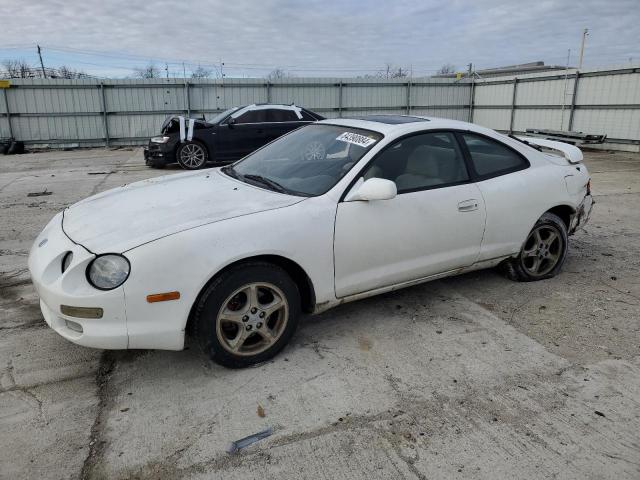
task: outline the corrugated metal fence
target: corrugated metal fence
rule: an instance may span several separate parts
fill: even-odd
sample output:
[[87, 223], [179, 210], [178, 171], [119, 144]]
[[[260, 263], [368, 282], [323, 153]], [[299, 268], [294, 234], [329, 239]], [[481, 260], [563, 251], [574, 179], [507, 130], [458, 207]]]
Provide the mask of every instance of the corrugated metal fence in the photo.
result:
[[0, 137], [12, 137], [37, 145], [128, 145], [141, 143], [157, 132], [166, 115], [178, 113], [194, 116], [209, 116], [235, 105], [266, 102], [295, 103], [330, 117], [356, 116], [375, 113], [397, 113], [434, 116], [470, 121], [503, 131], [525, 131], [528, 127], [603, 133], [621, 143], [640, 144], [640, 67], [613, 70], [569, 71], [553, 75], [543, 74], [485, 79], [461, 80], [435, 78], [386, 80], [354, 79], [286, 79], [273, 82], [257, 79], [191, 80], [174, 79], [132, 80], [12, 80], [9, 88], [0, 89]]
[[554, 75], [544, 74], [505, 78], [481, 80], [475, 84], [473, 111], [473, 122], [498, 130], [521, 132], [529, 128], [577, 131], [607, 135], [611, 142], [640, 145], [640, 67], [611, 70], [569, 71]]

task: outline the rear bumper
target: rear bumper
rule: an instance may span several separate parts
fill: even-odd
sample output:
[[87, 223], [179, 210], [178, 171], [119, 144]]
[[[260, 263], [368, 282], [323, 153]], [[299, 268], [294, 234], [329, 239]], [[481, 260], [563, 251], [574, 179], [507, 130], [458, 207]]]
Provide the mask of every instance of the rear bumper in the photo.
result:
[[577, 209], [571, 220], [571, 224], [568, 232], [571, 236], [578, 228], [584, 227], [588, 223], [591, 213], [593, 206], [595, 203], [591, 194], [587, 194]]

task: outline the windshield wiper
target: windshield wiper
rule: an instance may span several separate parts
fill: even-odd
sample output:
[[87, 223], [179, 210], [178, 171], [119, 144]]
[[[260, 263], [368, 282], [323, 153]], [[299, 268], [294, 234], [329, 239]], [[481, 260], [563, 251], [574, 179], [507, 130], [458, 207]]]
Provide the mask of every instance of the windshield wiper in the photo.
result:
[[251, 180], [262, 184], [280, 193], [287, 193], [287, 189], [278, 183], [268, 178], [264, 177], [260, 175], [251, 174], [248, 174], [241, 176], [245, 179]]

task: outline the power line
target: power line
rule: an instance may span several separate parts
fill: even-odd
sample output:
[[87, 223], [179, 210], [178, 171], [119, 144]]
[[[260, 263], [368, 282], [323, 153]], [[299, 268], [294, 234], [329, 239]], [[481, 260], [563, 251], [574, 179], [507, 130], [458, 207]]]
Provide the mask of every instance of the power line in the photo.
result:
[[[100, 51], [80, 49], [47, 45], [48, 50], [53, 50], [72, 53], [76, 53], [82, 55], [89, 55], [131, 60], [154, 61], [158, 63], [166, 63], [179, 66], [186, 60], [166, 57], [152, 57], [144, 55], [115, 53]], [[310, 70], [378, 70], [382, 67], [375, 65], [352, 65], [349, 67], [336, 67], [332, 65], [313, 66], [289, 65], [279, 65], [279, 67], [287, 69]], [[274, 68], [274, 64], [249, 63], [224, 61], [225, 66], [236, 67], [240, 67], [250, 69], [261, 69]], [[199, 64], [213, 67], [218, 65], [207, 60], [199, 59], [189, 59], [189, 64]], [[427, 68], [436, 71], [438, 67], [432, 65], [428, 65], [417, 63], [413, 63], [414, 67]]]

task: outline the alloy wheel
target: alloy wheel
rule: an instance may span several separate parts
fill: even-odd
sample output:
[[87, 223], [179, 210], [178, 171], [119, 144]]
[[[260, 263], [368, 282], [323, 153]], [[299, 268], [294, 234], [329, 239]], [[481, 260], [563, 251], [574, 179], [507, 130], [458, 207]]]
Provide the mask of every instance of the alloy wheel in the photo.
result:
[[540, 225], [532, 231], [526, 241], [521, 254], [521, 261], [524, 268], [531, 276], [536, 277], [544, 276], [553, 270], [561, 259], [564, 246], [563, 237], [556, 227], [549, 225]]
[[188, 144], [183, 146], [180, 152], [180, 159], [184, 165], [190, 168], [196, 168], [202, 166], [205, 160], [205, 154], [204, 150], [200, 145], [194, 144]]
[[216, 335], [222, 346], [229, 352], [235, 355], [246, 356], [253, 356], [265, 351], [278, 341], [285, 329], [289, 316], [289, 308], [287, 300], [282, 291], [273, 284], [265, 283], [250, 283], [236, 290], [225, 300], [218, 314], [216, 321]]

